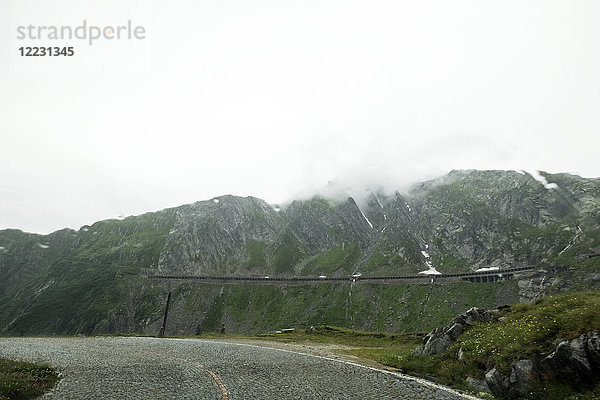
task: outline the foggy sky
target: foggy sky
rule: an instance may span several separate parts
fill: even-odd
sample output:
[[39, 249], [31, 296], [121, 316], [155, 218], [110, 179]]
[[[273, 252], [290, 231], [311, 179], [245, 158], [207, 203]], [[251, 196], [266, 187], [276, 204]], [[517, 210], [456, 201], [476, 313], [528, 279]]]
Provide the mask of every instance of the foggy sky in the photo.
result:
[[[600, 50], [598, 46], [600, 1], [299, 1], [134, 1], [0, 0], [0, 229], [15, 228], [44, 234], [67, 226], [75, 229], [101, 219], [144, 213], [226, 194], [251, 195], [276, 203], [305, 195], [335, 180], [350, 188], [381, 186], [398, 188], [457, 169], [518, 169], [576, 173], [588, 177], [600, 177], [597, 152], [600, 144]], [[18, 46], [39, 44], [16, 40], [16, 26], [32, 24], [77, 26], [83, 19], [98, 25], [119, 25], [130, 20], [146, 28], [144, 41], [106, 41], [93, 44], [64, 40], [50, 45], [74, 46], [77, 55], [71, 58], [19, 57]]]

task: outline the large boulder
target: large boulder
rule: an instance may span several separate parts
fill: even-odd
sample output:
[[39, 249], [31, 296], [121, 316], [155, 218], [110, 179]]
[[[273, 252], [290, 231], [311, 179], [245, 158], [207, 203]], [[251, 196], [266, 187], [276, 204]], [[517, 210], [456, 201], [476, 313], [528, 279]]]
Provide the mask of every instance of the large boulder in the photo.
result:
[[502, 397], [506, 397], [509, 390], [509, 386], [508, 379], [504, 378], [496, 368], [493, 368], [485, 374], [485, 380], [491, 392], [496, 396]]
[[488, 371], [485, 376], [485, 382], [493, 395], [499, 397], [510, 399], [522, 398], [529, 392], [532, 386], [534, 371], [534, 364], [532, 360], [528, 359], [523, 359], [514, 363], [511, 367], [511, 372], [509, 377], [504, 377], [495, 367]]
[[510, 390], [511, 394], [517, 397], [523, 396], [531, 389], [533, 381], [534, 365], [531, 359], [523, 359], [514, 363], [511, 368], [511, 373], [509, 377]]
[[491, 392], [485, 379], [478, 379], [471, 377], [467, 377], [466, 380], [468, 386], [476, 393], [491, 393]]
[[589, 361], [592, 366], [596, 371], [600, 370], [600, 334], [593, 332], [594, 333], [589, 333], [586, 339], [586, 349]]
[[552, 374], [558, 378], [567, 380], [582, 385], [588, 385], [596, 381], [600, 378], [600, 335], [595, 332], [590, 332], [570, 341], [563, 341], [558, 344], [557, 348], [540, 362], [540, 368]]

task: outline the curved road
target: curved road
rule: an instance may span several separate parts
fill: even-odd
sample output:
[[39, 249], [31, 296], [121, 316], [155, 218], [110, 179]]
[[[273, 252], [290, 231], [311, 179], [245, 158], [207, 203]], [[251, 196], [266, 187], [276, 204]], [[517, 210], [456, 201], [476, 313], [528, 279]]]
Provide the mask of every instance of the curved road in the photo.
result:
[[246, 344], [194, 339], [168, 339], [113, 337], [91, 338], [0, 338], [0, 357], [49, 363], [61, 371], [63, 378], [54, 391], [44, 395], [44, 399], [88, 399], [92, 398], [135, 399], [335, 399], [438, 399], [448, 400], [473, 398], [443, 387], [406, 377], [369, 368], [346, 362], [289, 351]]

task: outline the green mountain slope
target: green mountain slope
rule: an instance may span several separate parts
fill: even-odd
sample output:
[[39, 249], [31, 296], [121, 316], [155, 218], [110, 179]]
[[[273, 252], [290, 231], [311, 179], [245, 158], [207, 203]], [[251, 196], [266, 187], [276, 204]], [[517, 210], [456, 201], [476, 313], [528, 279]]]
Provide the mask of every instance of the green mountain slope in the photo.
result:
[[[404, 194], [373, 190], [360, 204], [351, 197], [330, 199], [320, 197], [294, 201], [279, 208], [254, 197], [226, 196], [120, 220], [101, 221], [77, 231], [66, 229], [47, 235], [34, 235], [15, 230], [0, 230], [0, 334], [134, 332], [157, 332], [167, 292], [174, 291], [171, 333], [191, 333], [210, 330], [225, 323], [229, 331], [256, 332], [293, 324], [331, 324], [370, 330], [381, 329], [391, 331], [426, 330], [471, 306], [490, 307], [505, 303], [532, 299], [547, 291], [596, 287], [600, 257], [587, 258], [600, 252], [600, 180], [565, 174], [542, 174], [549, 183], [544, 184], [525, 173], [498, 171], [454, 171], [444, 177], [419, 184]], [[493, 267], [537, 266], [542, 272], [502, 284], [470, 284], [373, 286], [358, 282], [350, 288], [350, 284], [283, 287], [180, 284], [146, 279], [151, 274], [267, 276], [348, 276], [355, 272], [371, 275], [413, 274], [429, 269], [429, 261], [439, 272], [446, 273]]]

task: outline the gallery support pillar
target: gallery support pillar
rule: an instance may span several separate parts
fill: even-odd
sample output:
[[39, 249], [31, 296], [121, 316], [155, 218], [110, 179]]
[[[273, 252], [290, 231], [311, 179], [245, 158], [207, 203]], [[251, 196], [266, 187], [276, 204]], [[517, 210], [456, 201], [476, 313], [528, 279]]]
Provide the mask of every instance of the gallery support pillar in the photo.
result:
[[166, 329], [167, 318], [168, 314], [169, 306], [171, 298], [171, 292], [169, 291], [167, 299], [167, 301], [164, 314], [163, 323], [159, 333], [159, 337], [163, 337], [165, 333]]

